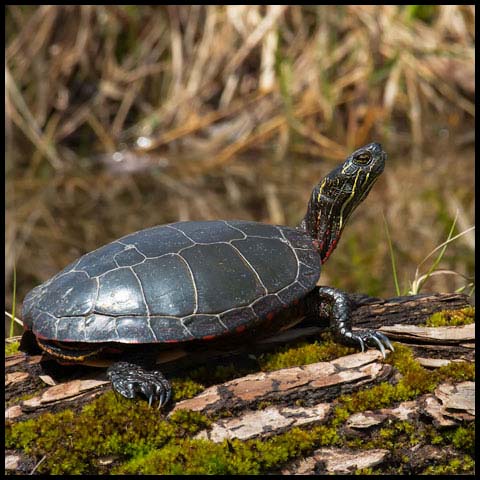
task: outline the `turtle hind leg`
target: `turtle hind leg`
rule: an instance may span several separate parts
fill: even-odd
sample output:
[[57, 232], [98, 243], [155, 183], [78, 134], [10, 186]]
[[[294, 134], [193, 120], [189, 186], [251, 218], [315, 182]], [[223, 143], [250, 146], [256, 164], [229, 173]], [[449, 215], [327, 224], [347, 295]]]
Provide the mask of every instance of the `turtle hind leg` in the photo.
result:
[[383, 334], [372, 329], [368, 329], [352, 331], [351, 324], [351, 305], [347, 294], [334, 288], [321, 286], [318, 291], [320, 305], [327, 302], [331, 307], [330, 324], [336, 336], [344, 343], [352, 345], [360, 345], [362, 352], [365, 350], [365, 345], [374, 347], [380, 350], [384, 358], [386, 357], [385, 347], [393, 352], [394, 348], [388, 338]]
[[41, 349], [36, 340], [35, 336], [31, 330], [26, 330], [23, 334], [20, 341], [19, 350], [26, 353], [30, 355], [41, 354], [43, 350]]
[[160, 371], [152, 370], [147, 369], [137, 363], [125, 361], [120, 361], [110, 366], [107, 370], [107, 375], [111, 382], [114, 390], [126, 398], [131, 399], [135, 398], [139, 394], [143, 394], [148, 400], [150, 406], [154, 399], [158, 399], [158, 407], [159, 409], [170, 401], [171, 397], [171, 388], [170, 384]]

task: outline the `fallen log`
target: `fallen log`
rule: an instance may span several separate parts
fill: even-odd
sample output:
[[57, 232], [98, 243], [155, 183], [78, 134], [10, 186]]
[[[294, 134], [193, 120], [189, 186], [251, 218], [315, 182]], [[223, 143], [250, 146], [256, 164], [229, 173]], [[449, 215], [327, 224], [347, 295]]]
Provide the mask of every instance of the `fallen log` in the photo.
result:
[[[473, 360], [474, 326], [429, 328], [416, 326], [437, 311], [465, 308], [470, 305], [467, 296], [460, 294], [432, 294], [384, 299], [378, 299], [362, 295], [352, 295], [353, 305], [352, 322], [355, 328], [377, 328], [395, 341], [413, 343], [423, 358]], [[62, 367], [51, 361], [43, 364], [44, 356], [29, 356], [19, 353], [6, 358], [5, 392], [8, 406], [6, 412], [7, 418], [23, 419], [40, 412], [57, 411], [63, 407], [78, 408], [110, 387], [104, 370], [85, 367]], [[309, 320], [276, 336], [249, 346], [248, 354], [255, 354], [270, 350], [277, 345], [284, 345], [303, 338], [312, 338], [325, 329], [314, 325]], [[272, 386], [283, 385], [284, 377], [290, 375], [289, 368], [282, 371], [256, 374], [271, 379], [260, 387], [267, 392], [264, 397], [258, 397], [257, 402], [280, 396]], [[193, 363], [198, 365], [208, 361], [226, 362], [233, 356], [246, 353], [244, 348], [234, 352], [223, 352], [207, 351], [196, 354]], [[312, 366], [301, 367], [294, 373], [306, 383], [317, 374]], [[357, 357], [372, 361], [381, 357], [375, 350], [370, 350], [366, 355]], [[242, 388], [242, 383], [252, 382], [251, 376], [235, 379], [237, 391]], [[235, 405], [234, 396], [230, 394], [229, 408], [243, 409], [248, 403]], [[177, 361], [165, 365], [165, 372], [175, 372]], [[384, 379], [388, 372], [377, 368], [379, 378]], [[219, 385], [211, 388], [224, 388], [224, 397], [230, 387]], [[32, 397], [16, 403], [13, 399], [26, 396]], [[197, 397], [207, 399], [207, 390]], [[328, 395], [324, 390], [323, 397], [332, 399], [333, 394]], [[353, 366], [349, 369], [352, 375], [354, 369], [359, 367]], [[326, 367], [320, 364], [319, 371]], [[46, 364], [49, 375], [45, 375]], [[186, 359], [186, 366], [192, 360]], [[184, 370], [183, 363], [179, 369]], [[344, 384], [343, 391], [348, 388]], [[293, 401], [295, 396], [291, 391]]]
[[[385, 381], [398, 382], [394, 367], [384, 362], [380, 351], [371, 349], [324, 362], [266, 372], [256, 371], [209, 387], [192, 398], [179, 401], [162, 415], [167, 418], [180, 410], [191, 410], [203, 413], [214, 419], [210, 427], [197, 433], [194, 438], [220, 442], [233, 439], [246, 440], [271, 437], [288, 431], [293, 428], [322, 424], [331, 417], [333, 406], [339, 395], [358, 391]], [[377, 328], [395, 341], [408, 344], [419, 362], [426, 368], [435, 369], [453, 362], [474, 362], [475, 324], [455, 327], [425, 327], [420, 325], [432, 314], [441, 310], [457, 310], [469, 306], [467, 296], [458, 294], [436, 294], [379, 299], [358, 295], [352, 297], [354, 307], [352, 322], [355, 328]], [[68, 408], [76, 411], [110, 388], [104, 370], [82, 367], [65, 369], [52, 361], [45, 363], [43, 356], [28, 356], [20, 353], [6, 358], [5, 390], [6, 394], [6, 422], [13, 423], [35, 417], [45, 412], [56, 412]], [[353, 414], [345, 422], [344, 430], [368, 437], [369, 433], [393, 420], [405, 420], [409, 422], [427, 422], [442, 428], [452, 427], [474, 419], [474, 382], [442, 383], [430, 394], [384, 409]], [[276, 473], [285, 474], [348, 473], [361, 468], [381, 467], [391, 457], [386, 449], [359, 450], [324, 448], [315, 450], [309, 456], [295, 460]], [[233, 352], [201, 352], [191, 359], [183, 359], [165, 364], [164, 372], [174, 374], [193, 364], [225, 364], [232, 359], [257, 355], [302, 339], [313, 340], [323, 329], [308, 321], [278, 335]], [[433, 458], [442, 458], [442, 448], [422, 445], [417, 453], [411, 452], [413, 460], [421, 470]], [[6, 468], [11, 472], [27, 471], [33, 460], [24, 457], [22, 452], [8, 451], [6, 457]]]

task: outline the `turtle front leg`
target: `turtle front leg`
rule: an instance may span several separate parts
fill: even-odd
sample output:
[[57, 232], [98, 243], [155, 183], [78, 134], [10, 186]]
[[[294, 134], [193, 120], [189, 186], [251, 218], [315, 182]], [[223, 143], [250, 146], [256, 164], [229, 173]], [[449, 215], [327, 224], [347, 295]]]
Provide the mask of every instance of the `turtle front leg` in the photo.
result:
[[171, 388], [170, 384], [160, 371], [149, 370], [138, 364], [125, 361], [120, 361], [110, 366], [107, 370], [107, 375], [111, 382], [114, 390], [123, 396], [129, 399], [133, 399], [139, 394], [143, 394], [148, 400], [150, 406], [155, 398], [158, 398], [159, 403], [158, 410], [169, 401], [171, 397]]
[[385, 335], [375, 330], [371, 329], [358, 330], [353, 332], [351, 326], [351, 304], [347, 294], [339, 290], [329, 287], [322, 286], [318, 288], [319, 301], [320, 310], [322, 304], [328, 303], [331, 307], [330, 320], [330, 325], [337, 337], [344, 343], [352, 345], [360, 344], [362, 352], [365, 350], [365, 343], [369, 346], [376, 347], [380, 350], [384, 358], [386, 357], [385, 347], [391, 351], [394, 351], [392, 344]]

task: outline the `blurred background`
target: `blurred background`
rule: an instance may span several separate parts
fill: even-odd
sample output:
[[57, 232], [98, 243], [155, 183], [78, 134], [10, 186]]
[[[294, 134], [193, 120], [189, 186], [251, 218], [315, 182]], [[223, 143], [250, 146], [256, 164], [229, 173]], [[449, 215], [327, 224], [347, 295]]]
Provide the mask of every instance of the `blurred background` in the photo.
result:
[[[353, 215], [334, 254], [323, 268], [321, 282], [349, 291], [387, 297], [410, 292], [464, 292], [472, 296], [474, 288], [474, 71], [474, 11], [474, 5], [330, 6], [20, 6], [6, 6], [6, 248], [5, 279], [6, 310], [21, 318], [21, 303], [25, 294], [82, 254], [139, 229], [173, 221], [227, 218], [295, 225], [303, 218], [312, 187], [355, 148], [372, 141], [381, 142], [389, 156], [386, 169], [361, 207]], [[453, 240], [424, 260], [437, 246], [460, 234]]]

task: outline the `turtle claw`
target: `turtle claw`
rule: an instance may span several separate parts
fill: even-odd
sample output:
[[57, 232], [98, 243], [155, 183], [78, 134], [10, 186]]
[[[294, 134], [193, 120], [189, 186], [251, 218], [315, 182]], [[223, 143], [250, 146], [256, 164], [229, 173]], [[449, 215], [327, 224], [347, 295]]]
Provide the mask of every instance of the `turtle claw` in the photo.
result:
[[168, 381], [162, 376], [163, 377], [159, 379], [161, 384], [161, 389], [156, 390], [159, 397], [159, 404], [158, 409], [159, 409], [169, 402], [171, 398], [171, 387]]
[[378, 347], [381, 352], [384, 359], [386, 358], [386, 354], [385, 349], [383, 345], [380, 341], [376, 336], [371, 336], [372, 340], [375, 341], [378, 346]]
[[108, 368], [107, 375], [111, 382], [114, 391], [129, 399], [133, 399], [137, 394], [141, 394], [147, 398], [149, 406], [151, 406], [155, 398], [159, 398], [159, 404], [158, 409], [165, 405], [171, 399], [171, 388], [169, 382], [164, 377], [161, 372], [143, 369], [139, 365], [127, 362], [118, 362]]
[[366, 351], [365, 350], [365, 343], [371, 346], [376, 346], [380, 351], [383, 357], [386, 358], [386, 352], [385, 347], [389, 350], [393, 352], [394, 348], [388, 338], [382, 333], [378, 332], [374, 330], [363, 330], [361, 331], [352, 332], [351, 336], [346, 338], [358, 341], [360, 344], [362, 352]]
[[158, 411], [159, 410], [160, 410], [164, 403], [165, 397], [165, 392], [162, 391], [159, 397]]
[[388, 337], [382, 333], [377, 331], [376, 333], [376, 337], [383, 341], [383, 342], [390, 351], [394, 352], [394, 348], [390, 341]]

